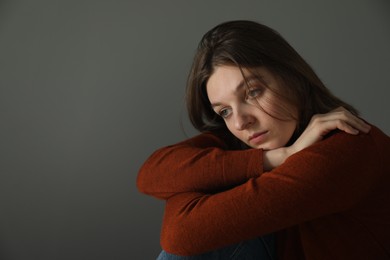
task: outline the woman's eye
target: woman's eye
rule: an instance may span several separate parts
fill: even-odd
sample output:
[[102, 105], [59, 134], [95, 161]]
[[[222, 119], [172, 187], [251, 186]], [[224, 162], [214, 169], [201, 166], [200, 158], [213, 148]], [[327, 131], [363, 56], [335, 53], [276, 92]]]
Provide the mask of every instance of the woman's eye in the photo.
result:
[[247, 97], [250, 98], [255, 98], [259, 96], [260, 96], [261, 92], [262, 93], [261, 89], [257, 88], [256, 89], [252, 89], [248, 90]]
[[225, 118], [227, 118], [229, 116], [230, 112], [230, 110], [228, 109], [224, 109], [220, 110], [218, 114], [222, 117]]

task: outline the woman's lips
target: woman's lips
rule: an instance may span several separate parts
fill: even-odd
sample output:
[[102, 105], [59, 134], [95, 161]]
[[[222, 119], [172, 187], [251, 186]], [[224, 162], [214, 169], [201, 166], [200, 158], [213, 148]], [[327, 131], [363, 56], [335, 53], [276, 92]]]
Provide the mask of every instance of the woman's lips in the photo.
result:
[[266, 137], [266, 133], [267, 135], [268, 131], [263, 131], [265, 132], [260, 132], [253, 135], [249, 138], [248, 142], [252, 143], [253, 144], [259, 144], [263, 142], [264, 142], [264, 141]]

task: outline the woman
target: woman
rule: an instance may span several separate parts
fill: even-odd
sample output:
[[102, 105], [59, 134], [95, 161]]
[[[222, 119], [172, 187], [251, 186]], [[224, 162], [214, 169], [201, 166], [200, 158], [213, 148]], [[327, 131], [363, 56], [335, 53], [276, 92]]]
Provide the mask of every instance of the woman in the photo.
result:
[[[160, 259], [227, 259], [227, 255], [234, 256], [238, 259], [321, 259], [390, 259], [390, 193], [387, 188], [390, 183], [390, 138], [374, 126], [370, 128], [352, 114], [358, 114], [354, 108], [331, 94], [307, 63], [298, 54], [277, 32], [263, 25], [249, 21], [232, 21], [217, 26], [205, 34], [199, 45], [188, 80], [187, 101], [189, 116], [195, 128], [203, 134], [157, 151], [141, 167], [137, 182], [140, 191], [167, 200], [161, 236], [162, 252]], [[277, 250], [272, 250], [275, 241]], [[356, 135], [359, 131], [367, 134]]]

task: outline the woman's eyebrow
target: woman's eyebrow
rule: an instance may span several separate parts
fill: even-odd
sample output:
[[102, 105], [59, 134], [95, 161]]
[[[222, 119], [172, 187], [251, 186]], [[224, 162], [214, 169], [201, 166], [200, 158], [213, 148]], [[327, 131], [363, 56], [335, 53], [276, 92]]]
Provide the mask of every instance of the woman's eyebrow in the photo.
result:
[[215, 108], [216, 107], [223, 105], [222, 104], [218, 102], [216, 103], [212, 103], [211, 106], [214, 110]]
[[[239, 92], [245, 85], [246, 87], [246, 82], [249, 80], [242, 79], [244, 80], [240, 81], [240, 83], [235, 87], [234, 92], [235, 93]], [[220, 102], [213, 102], [215, 103], [211, 103], [211, 106], [214, 110], [214, 108], [222, 105], [222, 103]]]
[[235, 92], [239, 92], [244, 86], [249, 86], [250, 84], [251, 83], [256, 82], [260, 82], [264, 83], [264, 80], [262, 76], [258, 77], [259, 76], [248, 76], [250, 77], [246, 77], [236, 86], [235, 91]]
[[240, 85], [242, 84], [246, 85], [244, 84], [248, 84], [252, 82], [258, 82], [265, 83], [264, 81], [264, 77], [262, 76], [252, 76], [254, 75], [250, 76], [245, 78], [244, 79], [242, 83], [241, 82], [239, 86], [241, 87]]
[[[244, 78], [236, 87], [234, 91], [236, 93], [240, 91], [244, 86], [248, 86], [246, 85], [251, 82], [258, 81], [264, 83], [264, 80], [262, 76], [251, 76]], [[214, 108], [222, 105], [222, 103], [220, 102], [214, 102], [216, 103], [211, 103], [211, 107], [214, 109]]]

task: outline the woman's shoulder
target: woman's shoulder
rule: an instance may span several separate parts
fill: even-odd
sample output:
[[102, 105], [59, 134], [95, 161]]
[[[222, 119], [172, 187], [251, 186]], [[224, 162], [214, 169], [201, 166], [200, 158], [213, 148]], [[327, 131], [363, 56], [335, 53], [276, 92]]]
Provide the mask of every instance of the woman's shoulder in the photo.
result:
[[376, 158], [390, 158], [390, 137], [375, 125], [371, 125], [371, 128], [368, 134], [362, 133], [355, 135], [349, 134], [342, 131], [334, 131], [331, 135], [327, 136], [324, 140], [312, 146], [315, 149], [326, 150], [336, 152], [336, 153], [341, 152], [345, 154], [344, 156], [352, 155], [357, 153], [362, 154], [376, 154]]
[[380, 129], [373, 125], [369, 133], [367, 134], [372, 140], [381, 157], [385, 160], [389, 160], [390, 156], [390, 137]]
[[375, 125], [371, 125], [371, 129], [369, 133], [367, 134], [369, 135], [376, 139], [385, 141], [385, 142], [389, 143], [390, 141], [390, 137], [380, 129], [376, 126]]

